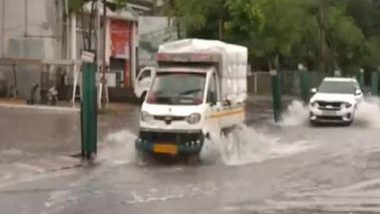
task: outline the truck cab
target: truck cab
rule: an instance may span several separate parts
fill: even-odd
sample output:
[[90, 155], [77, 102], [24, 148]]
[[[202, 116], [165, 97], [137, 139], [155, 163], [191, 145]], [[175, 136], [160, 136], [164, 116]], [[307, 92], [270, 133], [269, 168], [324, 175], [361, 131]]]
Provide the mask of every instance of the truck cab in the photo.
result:
[[139, 136], [135, 143], [136, 148], [139, 154], [145, 153], [167, 155], [171, 156], [186, 155], [198, 156], [206, 138], [210, 138], [215, 133], [220, 134], [223, 130], [244, 122], [245, 116], [244, 102], [232, 102], [222, 94], [223, 90], [221, 71], [222, 70], [220, 53], [212, 53], [182, 52], [180, 53], [158, 53], [157, 60], [159, 65], [155, 75], [150, 85], [146, 98], [141, 107], [140, 127]]

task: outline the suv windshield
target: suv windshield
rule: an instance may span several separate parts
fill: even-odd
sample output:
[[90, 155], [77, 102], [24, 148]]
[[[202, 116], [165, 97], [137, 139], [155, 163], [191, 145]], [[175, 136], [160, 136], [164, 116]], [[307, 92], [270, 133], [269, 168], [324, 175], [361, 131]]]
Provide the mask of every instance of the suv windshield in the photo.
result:
[[329, 93], [348, 94], [354, 94], [355, 90], [355, 84], [352, 82], [334, 81], [323, 81], [318, 91], [322, 93]]
[[151, 87], [147, 101], [148, 103], [161, 104], [184, 105], [197, 105], [202, 103], [203, 99], [206, 76], [204, 73], [184, 73], [162, 72], [157, 74]]

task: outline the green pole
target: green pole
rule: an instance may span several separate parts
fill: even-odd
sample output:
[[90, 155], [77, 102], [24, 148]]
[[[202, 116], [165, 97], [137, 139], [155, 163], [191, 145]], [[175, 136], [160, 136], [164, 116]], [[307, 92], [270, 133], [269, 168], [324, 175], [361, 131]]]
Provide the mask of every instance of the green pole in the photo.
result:
[[83, 159], [92, 160], [96, 157], [97, 151], [97, 111], [96, 94], [97, 94], [95, 77], [96, 71], [96, 65], [91, 63], [84, 63], [83, 67], [82, 76], [82, 82], [83, 98], [81, 104], [81, 135], [82, 157]]
[[308, 73], [306, 69], [300, 64], [298, 67], [299, 73], [300, 89], [301, 93], [301, 97], [304, 103], [308, 103], [309, 97], [309, 90], [310, 92], [309, 82]]
[[379, 96], [379, 73], [378, 71], [374, 71], [373, 73], [372, 71], [371, 78], [371, 92], [372, 96]]
[[281, 93], [280, 76], [277, 71], [278, 70], [271, 70], [270, 72], [271, 78], [272, 92], [273, 100], [272, 105], [273, 109], [274, 117], [275, 122], [279, 122], [281, 119], [281, 108], [282, 110], [281, 103], [282, 103], [281, 98]]
[[364, 85], [364, 69], [360, 69], [358, 73], [357, 74], [357, 79], [359, 83], [361, 89], [363, 89]]

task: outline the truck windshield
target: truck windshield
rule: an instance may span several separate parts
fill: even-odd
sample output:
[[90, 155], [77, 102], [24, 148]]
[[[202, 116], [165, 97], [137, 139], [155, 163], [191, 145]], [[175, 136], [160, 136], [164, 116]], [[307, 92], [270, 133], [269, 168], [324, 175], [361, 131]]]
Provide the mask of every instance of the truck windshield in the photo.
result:
[[203, 101], [206, 76], [204, 73], [186, 73], [160, 72], [162, 73], [157, 73], [150, 90], [147, 102], [153, 104], [160, 104], [183, 105], [197, 105], [202, 103]]
[[324, 93], [328, 93], [347, 94], [354, 94], [355, 90], [355, 84], [352, 82], [334, 81], [323, 81], [320, 87], [319, 88], [319, 92]]

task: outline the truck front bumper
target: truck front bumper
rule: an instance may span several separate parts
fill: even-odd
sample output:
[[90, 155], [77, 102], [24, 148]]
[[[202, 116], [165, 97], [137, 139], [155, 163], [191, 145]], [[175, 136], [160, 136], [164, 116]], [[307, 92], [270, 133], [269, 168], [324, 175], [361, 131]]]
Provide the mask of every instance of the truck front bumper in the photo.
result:
[[185, 155], [198, 154], [201, 150], [203, 145], [204, 139], [204, 135], [201, 131], [189, 132], [168, 132], [146, 131], [140, 131], [139, 137], [135, 141], [135, 148], [139, 151], [155, 154], [172, 155], [170, 156]]

